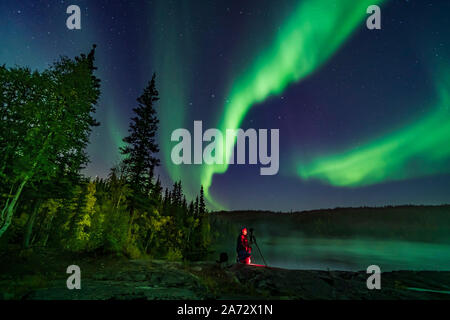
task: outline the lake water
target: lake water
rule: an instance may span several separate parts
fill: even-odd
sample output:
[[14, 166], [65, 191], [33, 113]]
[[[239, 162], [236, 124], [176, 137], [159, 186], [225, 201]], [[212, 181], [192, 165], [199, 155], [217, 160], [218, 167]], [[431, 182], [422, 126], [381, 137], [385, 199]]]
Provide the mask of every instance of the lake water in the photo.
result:
[[[382, 271], [403, 270], [421, 270], [450, 271], [450, 244], [445, 244], [372, 239], [337, 239], [290, 237], [278, 237], [258, 237], [258, 244], [266, 261], [269, 266], [291, 269], [341, 270], [352, 271], [366, 270], [369, 265], [378, 265]], [[260, 254], [254, 244], [252, 262], [263, 264]], [[227, 251], [231, 260], [234, 261], [236, 255], [228, 247]], [[229, 245], [234, 248], [234, 241]], [[216, 247], [217, 252], [220, 252], [220, 248]], [[225, 248], [224, 243], [220, 247]]]

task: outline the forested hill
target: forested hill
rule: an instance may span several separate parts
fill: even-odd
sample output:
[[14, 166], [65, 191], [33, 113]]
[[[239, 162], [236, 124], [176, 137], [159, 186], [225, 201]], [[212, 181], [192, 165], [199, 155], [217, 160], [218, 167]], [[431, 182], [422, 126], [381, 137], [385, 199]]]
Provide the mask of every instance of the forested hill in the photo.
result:
[[245, 226], [255, 229], [255, 233], [260, 234], [264, 233], [273, 236], [280, 236], [295, 233], [300, 233], [305, 236], [328, 237], [377, 237], [408, 240], [413, 241], [441, 242], [450, 242], [450, 205], [430, 206], [411, 206], [365, 207], [355, 208], [341, 208], [296, 212], [244, 211], [220, 211], [212, 214], [214, 224], [235, 233], [238, 228]]

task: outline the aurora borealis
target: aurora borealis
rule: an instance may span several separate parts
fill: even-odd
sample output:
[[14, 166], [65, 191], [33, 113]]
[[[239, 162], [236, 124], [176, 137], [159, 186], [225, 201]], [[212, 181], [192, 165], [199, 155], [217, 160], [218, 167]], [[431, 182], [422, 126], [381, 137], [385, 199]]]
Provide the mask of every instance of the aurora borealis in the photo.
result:
[[450, 134], [450, 89], [448, 82], [438, 90], [438, 101], [434, 111], [418, 120], [402, 128], [359, 147], [337, 155], [317, 159], [305, 166], [299, 165], [299, 176], [305, 179], [312, 178], [321, 179], [335, 186], [360, 186], [378, 183], [385, 181], [407, 179], [441, 173], [449, 172], [450, 148], [449, 140]]
[[[445, 1], [316, 0], [246, 1], [88, 1], [22, 1], [4, 0], [0, 5], [0, 63], [24, 65], [41, 69], [61, 55], [73, 56], [89, 49], [94, 42], [98, 45], [97, 55], [98, 75], [102, 81], [102, 93], [97, 116], [102, 125], [94, 130], [89, 148], [91, 163], [85, 171], [87, 175], [106, 177], [110, 167], [119, 161], [118, 148], [126, 132], [135, 100], [154, 71], [161, 100], [157, 108], [160, 121], [159, 137], [161, 164], [158, 172], [165, 186], [170, 187], [175, 180], [181, 179], [186, 194], [193, 197], [203, 183], [211, 208], [242, 209], [297, 210], [344, 206], [403, 204], [437, 204], [450, 202], [450, 126], [449, 117], [450, 91], [447, 63], [450, 52], [448, 40], [450, 29], [446, 17], [450, 4]], [[275, 176], [260, 176], [255, 166], [207, 165], [176, 166], [171, 162], [170, 155], [173, 145], [169, 137], [176, 128], [191, 129], [194, 120], [202, 120], [205, 128], [232, 129], [280, 129], [280, 173]], [[82, 8], [82, 30], [70, 31], [65, 28], [66, 7], [75, 3]], [[365, 25], [366, 7], [377, 3], [381, 8], [382, 30], [368, 30]], [[234, 144], [225, 146], [230, 151]]]
[[[252, 106], [265, 100], [271, 95], [280, 94], [290, 83], [298, 81], [308, 75], [321, 66], [348, 36], [365, 15], [365, 8], [375, 3], [371, 0], [367, 1], [340, 1], [338, 6], [335, 1], [323, 0], [311, 0], [301, 2], [279, 31], [279, 34], [275, 42], [270, 44], [266, 52], [259, 57], [253, 68], [241, 78], [237, 79], [231, 91], [229, 102], [225, 107], [219, 128], [223, 130], [239, 128], [243, 118]], [[207, 166], [202, 174], [202, 184], [207, 192], [211, 184], [213, 173], [223, 173], [228, 169], [226, 165]], [[229, 150], [233, 148], [234, 144], [227, 144], [225, 148]], [[207, 197], [212, 201], [211, 196], [206, 192]]]

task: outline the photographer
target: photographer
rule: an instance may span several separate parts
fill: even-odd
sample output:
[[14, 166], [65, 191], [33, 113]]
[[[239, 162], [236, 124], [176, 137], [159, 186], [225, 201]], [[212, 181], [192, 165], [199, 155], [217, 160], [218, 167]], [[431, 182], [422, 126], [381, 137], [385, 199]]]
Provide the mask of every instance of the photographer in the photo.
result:
[[250, 245], [252, 242], [252, 238], [251, 234], [249, 240], [247, 228], [243, 227], [245, 228], [242, 228], [237, 240], [237, 259], [239, 263], [247, 264], [251, 264], [251, 251], [252, 249]]

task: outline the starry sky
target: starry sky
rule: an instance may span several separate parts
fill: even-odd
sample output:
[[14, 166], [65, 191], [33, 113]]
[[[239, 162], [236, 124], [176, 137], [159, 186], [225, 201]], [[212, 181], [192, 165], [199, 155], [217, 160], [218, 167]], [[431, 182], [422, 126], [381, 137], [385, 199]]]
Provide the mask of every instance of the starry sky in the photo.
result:
[[[88, 150], [91, 162], [85, 170], [85, 175], [105, 177], [120, 158], [118, 150], [127, 131], [135, 101], [155, 71], [161, 100], [156, 108], [161, 122], [159, 136], [161, 167], [157, 170], [164, 185], [169, 186], [180, 178], [188, 197], [193, 197], [203, 183], [210, 209], [261, 209], [283, 211], [355, 206], [377, 206], [403, 204], [435, 204], [450, 203], [450, 77], [449, 54], [450, 24], [448, 17], [450, 1], [364, 0], [272, 0], [172, 1], [72, 0], [68, 1], [2, 0], [0, 4], [0, 63], [8, 66], [19, 65], [42, 70], [61, 55], [74, 56], [89, 50], [96, 43], [97, 75], [102, 81], [102, 93], [96, 116], [102, 125], [94, 130]], [[204, 128], [280, 129], [280, 170], [276, 176], [259, 176], [260, 165], [174, 165], [169, 155], [175, 143], [170, 141], [171, 132], [179, 127], [193, 130], [193, 120], [202, 120]], [[375, 3], [381, 7], [381, 30], [367, 30], [366, 25], [366, 7]], [[68, 30], [66, 8], [73, 3], [81, 8], [81, 30]]]

